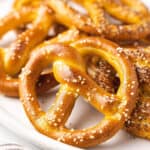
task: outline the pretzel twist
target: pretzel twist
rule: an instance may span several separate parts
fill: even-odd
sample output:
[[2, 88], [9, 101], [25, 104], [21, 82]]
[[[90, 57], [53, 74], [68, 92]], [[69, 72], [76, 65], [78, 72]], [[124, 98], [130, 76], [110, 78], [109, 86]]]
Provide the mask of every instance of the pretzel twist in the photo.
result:
[[[21, 100], [28, 117], [36, 129], [42, 133], [48, 136], [63, 142], [73, 145], [81, 147], [87, 147], [95, 145], [100, 143], [108, 139], [112, 136], [123, 126], [124, 122], [127, 118], [133, 109], [137, 94], [137, 88], [138, 86], [136, 74], [134, 68], [130, 62], [123, 54], [119, 54], [116, 50], [118, 46], [106, 40], [98, 38], [84, 38], [71, 44], [72, 46], [76, 48], [79, 52], [78, 52], [73, 48], [62, 44], [55, 44], [50, 45], [48, 42], [40, 46], [38, 50], [36, 50], [32, 57], [27, 64], [21, 76], [20, 89]], [[86, 73], [86, 66], [83, 61], [79, 51], [83, 56], [91, 54], [95, 54], [102, 57], [112, 64], [119, 74], [121, 80], [121, 84], [116, 96], [105, 91], [96, 84]], [[76, 98], [79, 94], [86, 98], [89, 103], [99, 111], [104, 113], [106, 115], [104, 119], [99, 123], [95, 126], [87, 129], [81, 130], [73, 130], [67, 129], [64, 125], [70, 114], [75, 102]], [[54, 75], [57, 81], [61, 83], [61, 86], [54, 104], [46, 113], [42, 111], [37, 101], [35, 90], [35, 83], [38, 78], [41, 71], [52, 62]], [[132, 90], [128, 85], [132, 83]], [[27, 73], [30, 71], [30, 74]], [[36, 66], [40, 66], [37, 68]]]

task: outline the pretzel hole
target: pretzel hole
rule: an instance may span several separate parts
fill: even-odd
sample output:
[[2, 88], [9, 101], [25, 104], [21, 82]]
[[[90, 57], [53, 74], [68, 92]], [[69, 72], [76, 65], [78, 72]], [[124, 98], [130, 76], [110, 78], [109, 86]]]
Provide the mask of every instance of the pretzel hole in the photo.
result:
[[0, 47], [5, 48], [9, 46], [11, 42], [12, 43], [17, 39], [17, 35], [15, 31], [12, 30], [12, 31], [7, 32], [0, 40]]
[[78, 99], [77, 99], [74, 107], [71, 114], [66, 123], [66, 127], [72, 129], [70, 128], [77, 129], [81, 129], [88, 128], [88, 127], [96, 125], [96, 124], [100, 122], [99, 121], [103, 119], [103, 114], [99, 112], [93, 107], [88, 103], [86, 102], [82, 96], [79, 96]]
[[[99, 121], [103, 119], [104, 115], [103, 114], [99, 112], [87, 102], [86, 102], [82, 96], [79, 96], [76, 101], [72, 111], [65, 125], [67, 128], [74, 129], [82, 129], [90, 127], [95, 125], [100, 122]], [[56, 93], [58, 92], [60, 86], [59, 85], [49, 91], [48, 93], [43, 96], [39, 96], [39, 101], [40, 107], [41, 107], [43, 111], [47, 112], [49, 109], [53, 104], [56, 97]], [[82, 112], [81, 110], [82, 107]], [[88, 120], [87, 118], [88, 115]]]
[[[91, 126], [96, 125], [99, 121], [103, 119], [104, 115], [103, 114], [99, 112], [87, 102], [86, 102], [82, 96], [79, 96], [76, 101], [70, 116], [69, 117], [65, 125], [67, 128], [82, 129], [87, 128]], [[49, 91], [48, 93], [43, 96], [41, 96], [37, 99], [39, 99], [39, 103], [43, 111], [47, 112], [49, 109], [53, 104], [56, 97], [56, 93], [58, 92], [60, 86], [59, 85]], [[82, 112], [81, 110], [82, 107]], [[88, 115], [88, 120], [87, 118]]]
[[50, 29], [49, 28], [48, 34], [45, 40], [49, 40], [49, 38], [52, 38], [56, 36], [60, 33], [64, 32], [64, 31], [68, 29], [64, 26], [60, 24], [55, 23], [55, 25], [54, 23]]
[[121, 21], [113, 17], [112, 15], [105, 11], [104, 13], [104, 17], [107, 18], [105, 19], [109, 21], [109, 23], [117, 25], [121, 25], [125, 24]]
[[79, 4], [73, 1], [74, 0], [69, 0], [68, 3], [69, 6], [76, 11], [82, 14], [87, 15], [87, 12], [84, 7], [83, 7]]
[[54, 102], [54, 101], [56, 97], [56, 93], [58, 92], [59, 86], [59, 85], [53, 88], [48, 91], [46, 92], [48, 93], [43, 94], [45, 95], [39, 96], [38, 100], [39, 98], [39, 103], [43, 111], [47, 112], [48, 110]]

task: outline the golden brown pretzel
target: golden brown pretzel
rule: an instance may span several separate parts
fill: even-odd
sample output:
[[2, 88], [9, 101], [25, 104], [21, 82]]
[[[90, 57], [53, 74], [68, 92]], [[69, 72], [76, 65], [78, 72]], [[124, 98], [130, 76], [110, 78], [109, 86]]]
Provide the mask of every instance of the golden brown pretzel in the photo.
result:
[[[134, 47], [129, 46], [129, 45], [124, 48], [120, 48], [116, 49], [121, 53], [122, 52], [126, 54], [133, 61], [136, 66], [138, 76], [139, 78], [141, 95], [140, 93], [140, 100], [138, 100], [137, 105], [129, 120], [126, 123], [126, 129], [131, 133], [138, 136], [150, 139], [150, 128], [149, 124], [150, 120], [149, 118], [150, 114], [149, 110], [150, 98], [150, 85], [149, 87], [150, 79], [150, 64], [149, 60], [150, 60], [149, 46], [141, 46], [141, 45], [137, 43]], [[94, 59], [92, 62], [88, 60], [90, 64], [88, 64], [88, 72], [91, 77], [103, 88], [110, 92], [114, 93], [119, 84], [117, 81], [114, 70], [108, 63], [101, 59], [97, 58], [91, 58]], [[95, 65], [98, 63], [98, 66]], [[145, 111], [143, 110], [146, 109]]]
[[[105, 15], [105, 11], [103, 9], [105, 5], [104, 4], [103, 0], [90, 0], [80, 1], [81, 4], [85, 7], [88, 12], [89, 16], [76, 11], [68, 5], [67, 1], [63, 0], [47, 0], [48, 5], [55, 11], [55, 15], [57, 20], [62, 23], [68, 26], [75, 26], [81, 30], [91, 34], [94, 34], [101, 35], [107, 38], [114, 40], [132, 40], [139, 39], [143, 37], [145, 37], [150, 34], [150, 29], [149, 31], [150, 24], [149, 13], [143, 14], [145, 19], [139, 22], [135, 24], [123, 25], [118, 25], [112, 24], [106, 19]], [[136, 13], [132, 18], [137, 17]], [[147, 13], [147, 8], [146, 10], [145, 10]], [[134, 11], [129, 10], [132, 12]]]
[[[149, 127], [150, 119], [150, 110], [149, 112], [150, 106], [150, 85], [149, 87], [150, 79], [150, 64], [149, 60], [150, 60], [148, 47], [142, 47], [141, 45], [130, 48], [132, 47], [128, 44], [128, 48], [120, 49], [120, 50], [125, 52], [126, 54], [127, 55], [131, 57], [133, 62], [136, 64], [137, 72], [139, 78], [140, 86], [140, 96], [135, 109], [130, 117], [130, 118], [125, 124], [125, 129], [130, 133], [143, 138], [147, 138], [150, 139], [150, 125]], [[114, 93], [116, 85], [118, 88], [118, 84], [114, 83], [116, 77], [114, 71], [114, 69], [107, 63], [102, 61], [102, 60], [98, 58], [93, 61], [97, 61], [95, 62], [92, 61], [90, 67], [90, 71], [88, 71], [89, 75], [103, 88], [109, 91]]]
[[[63, 142], [76, 146], [83, 147], [87, 147], [95, 145], [100, 143], [108, 139], [116, 133], [123, 125], [125, 120], [127, 119], [133, 108], [136, 100], [138, 84], [136, 74], [133, 66], [128, 59], [122, 53], [118, 53], [116, 49], [117, 49], [118, 45], [103, 39], [97, 38], [84, 38], [70, 44], [77, 49], [83, 55], [94, 54], [98, 55], [102, 57], [112, 64], [117, 71], [121, 79], [121, 84], [116, 96], [105, 91], [96, 84], [86, 73], [84, 63], [80, 54], [74, 48], [61, 44], [57, 44], [49, 45], [52, 43], [46, 43], [40, 46], [38, 51], [37, 49], [33, 54], [32, 59], [30, 59], [21, 75], [20, 82], [20, 90], [21, 100], [28, 117], [36, 129], [42, 133], [48, 136]], [[87, 129], [79, 130], [73, 130], [67, 129], [64, 125], [70, 114], [76, 99], [77, 95], [81, 95], [86, 98], [89, 103], [99, 111], [103, 112], [106, 116], [102, 121], [95, 126]], [[54, 104], [46, 113], [42, 111], [37, 101], [37, 97], [35, 91], [35, 82], [38, 78], [41, 71], [52, 62], [53, 64], [53, 70], [56, 80], [60, 82], [61, 86]], [[28, 70], [31, 73], [27, 74]], [[132, 85], [132, 88], [128, 85]], [[35, 66], [39, 66], [38, 68]]]
[[[126, 129], [126, 130], [135, 135], [140, 137], [150, 139], [150, 84], [149, 86], [150, 80], [150, 59], [149, 46], [143, 47], [139, 45], [139, 46], [124, 48], [117, 48], [118, 52], [122, 52], [126, 54], [135, 64], [137, 69], [137, 72], [140, 84], [140, 93], [139, 98], [137, 102], [136, 107], [128, 120], [125, 125]], [[106, 68], [110, 71], [106, 71], [105, 69], [105, 76], [102, 76], [105, 78], [103, 81], [101, 76], [101, 78], [102, 82], [106, 85], [112, 87], [113, 85], [115, 91], [115, 85], [117, 85], [113, 83], [114, 80], [114, 78], [112, 82], [112, 76], [114, 73], [114, 72], [111, 67], [111, 66], [105, 63], [105, 68]], [[103, 71], [103, 70], [102, 66], [99, 66], [100, 71]], [[102, 73], [98, 72], [100, 73], [99, 76], [100, 76], [104, 74], [101, 72]], [[108, 86], [107, 88], [105, 87], [106, 90], [109, 91]], [[101, 59], [100, 62], [104, 64]], [[99, 85], [102, 87], [103, 87], [103, 85]], [[110, 84], [109, 82], [110, 80]]]

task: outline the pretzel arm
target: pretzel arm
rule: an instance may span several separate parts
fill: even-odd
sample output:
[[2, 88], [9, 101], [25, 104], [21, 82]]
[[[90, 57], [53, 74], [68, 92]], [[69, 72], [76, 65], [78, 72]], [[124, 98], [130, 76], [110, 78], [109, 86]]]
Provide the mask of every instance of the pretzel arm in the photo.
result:
[[3, 18], [0, 19], [0, 37], [1, 37], [6, 33], [9, 31], [21, 26], [22, 25], [32, 21], [35, 18], [36, 14], [35, 10], [28, 8], [22, 8], [22, 10], [20, 11], [16, 11], [14, 10]]

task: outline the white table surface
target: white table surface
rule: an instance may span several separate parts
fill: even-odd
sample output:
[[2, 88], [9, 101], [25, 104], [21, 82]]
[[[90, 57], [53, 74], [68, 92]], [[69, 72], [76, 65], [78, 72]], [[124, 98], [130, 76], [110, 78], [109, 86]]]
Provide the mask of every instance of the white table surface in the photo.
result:
[[[23, 146], [24, 149], [31, 150], [41, 150], [62, 149], [66, 150], [72, 149], [70, 150], [77, 149], [63, 144], [61, 144], [55, 141], [50, 139], [34, 130], [24, 113], [22, 106], [18, 100], [14, 99], [7, 98], [2, 96], [0, 96], [0, 145], [8, 143], [15, 143]], [[93, 150], [97, 150], [101, 149], [106, 150], [138, 150], [136, 149], [149, 150], [150, 148], [150, 142], [147, 140], [142, 139], [138, 138], [134, 138], [124, 131], [120, 131], [119, 133], [110, 140], [100, 146], [94, 148], [90, 148]], [[98, 113], [97, 113], [87, 104], [81, 101], [80, 100], [76, 106], [76, 110], [72, 113], [78, 113], [78, 116], [75, 116], [74, 119], [70, 120], [70, 126], [74, 125], [79, 126], [72, 120], [80, 121], [85, 119], [88, 115], [89, 119], [83, 122], [86, 124], [86, 123], [90, 124], [90, 122], [94, 122], [100, 118]], [[10, 4], [12, 0], [0, 0], [0, 17], [4, 15], [8, 10], [10, 6]], [[143, 0], [144, 2], [150, 6], [150, 0]], [[90, 115], [91, 111], [93, 113], [95, 117], [91, 116]], [[42, 105], [48, 105], [48, 101], [47, 103]], [[82, 116], [80, 119], [77, 117]], [[0, 150], [4, 150], [1, 148], [0, 146]], [[82, 108], [82, 113], [81, 110], [81, 106]]]

